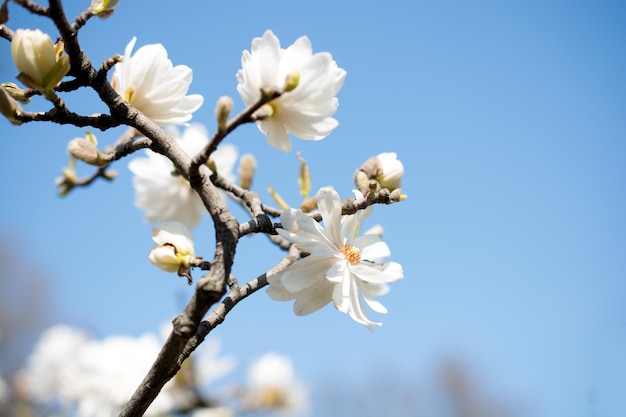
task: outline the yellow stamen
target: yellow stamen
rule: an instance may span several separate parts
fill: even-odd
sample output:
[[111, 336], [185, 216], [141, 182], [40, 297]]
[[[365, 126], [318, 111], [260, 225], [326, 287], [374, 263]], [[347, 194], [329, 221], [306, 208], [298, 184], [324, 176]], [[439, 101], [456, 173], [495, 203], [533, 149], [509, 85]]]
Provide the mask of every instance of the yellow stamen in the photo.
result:
[[360, 250], [357, 248], [347, 244], [343, 247], [342, 252], [347, 260], [351, 265], [359, 264], [361, 259], [360, 258]]
[[134, 93], [134, 89], [130, 87], [129, 87], [125, 90], [124, 95], [124, 97], [123, 97], [126, 102], [132, 104], [132, 100]]

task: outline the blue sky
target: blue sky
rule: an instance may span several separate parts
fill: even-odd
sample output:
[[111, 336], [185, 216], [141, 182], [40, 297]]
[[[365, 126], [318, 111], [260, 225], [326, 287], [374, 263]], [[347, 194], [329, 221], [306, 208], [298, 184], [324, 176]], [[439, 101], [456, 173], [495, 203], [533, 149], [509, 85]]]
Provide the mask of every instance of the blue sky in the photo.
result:
[[[375, 415], [377, 406], [359, 406], [355, 398], [365, 396], [379, 407], [396, 407], [393, 415], [445, 415], [439, 371], [449, 362], [459, 363], [468, 372], [481, 399], [500, 404], [515, 416], [616, 416], [626, 408], [626, 95], [626, 7], [618, 2], [589, 1], [367, 2], [196, 2], [174, 7], [170, 1], [123, 1], [111, 19], [91, 21], [80, 34], [81, 44], [96, 65], [114, 53], [121, 53], [134, 35], [138, 46], [162, 42], [174, 64], [186, 64], [195, 72], [190, 92], [204, 95], [205, 103], [192, 119], [213, 130], [214, 103], [221, 94], [235, 98], [235, 112], [244, 108], [237, 95], [235, 74], [252, 39], [271, 28], [285, 46], [306, 34], [316, 51], [329, 51], [347, 74], [336, 116], [341, 125], [322, 142], [293, 141], [311, 167], [314, 189], [331, 184], [345, 197], [350, 195], [353, 171], [369, 157], [385, 151], [396, 151], [407, 169], [402, 188], [409, 198], [403, 204], [376, 208], [368, 224], [382, 224], [394, 260], [403, 264], [406, 276], [381, 301], [390, 309], [373, 334], [330, 307], [308, 317], [294, 317], [290, 304], [271, 301], [263, 291], [238, 306], [216, 331], [226, 353], [236, 354], [243, 369], [248, 360], [271, 349], [289, 356], [317, 394], [313, 415]], [[131, 177], [125, 160], [113, 166], [120, 173], [114, 183], [99, 182], [60, 200], [52, 183], [67, 163], [66, 143], [85, 132], [66, 126], [36, 124], [14, 127], [0, 119], [0, 230], [3, 249], [17, 265], [3, 267], [2, 285], [9, 310], [29, 314], [33, 302], [50, 306], [41, 322], [63, 322], [86, 328], [98, 336], [152, 332], [179, 312], [193, 292], [183, 280], [157, 270], [149, 264], [150, 228], [134, 205]], [[243, 126], [228, 139], [242, 151], [254, 153], [259, 165], [254, 187], [265, 198], [267, 185], [274, 185], [288, 201], [298, 205], [296, 152], [286, 154], [270, 148], [254, 126]], [[277, 262], [281, 254], [258, 235], [241, 241], [234, 272], [242, 282], [253, 278]], [[64, 97], [72, 110], [88, 114], [104, 110], [87, 91]], [[28, 16], [12, 4], [10, 27], [53, 29], [43, 18]], [[212, 231], [207, 217], [194, 232], [198, 252], [210, 259]], [[9, 42], [0, 42], [0, 81], [13, 81], [16, 74], [9, 57]], [[102, 145], [113, 142], [122, 131], [95, 132]], [[69, 15], [78, 14], [77, 2], [67, 2]], [[405, 392], [410, 401], [390, 401]], [[41, 102], [34, 102], [28, 109], [45, 109]]]

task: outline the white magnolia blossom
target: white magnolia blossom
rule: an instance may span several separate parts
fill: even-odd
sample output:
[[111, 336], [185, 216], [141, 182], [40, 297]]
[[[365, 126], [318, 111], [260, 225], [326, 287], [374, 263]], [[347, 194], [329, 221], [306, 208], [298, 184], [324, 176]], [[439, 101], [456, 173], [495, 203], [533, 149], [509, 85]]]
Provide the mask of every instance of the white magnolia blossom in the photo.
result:
[[243, 394], [243, 399], [248, 409], [253, 410], [269, 409], [280, 412], [301, 413], [308, 409], [308, 390], [296, 376], [290, 359], [276, 353], [270, 352], [255, 360], [249, 369], [246, 380], [246, 384]]
[[168, 272], [179, 272], [188, 271], [190, 267], [190, 263], [195, 257], [195, 253], [193, 241], [190, 232], [184, 224], [179, 222], [167, 222], [153, 228], [152, 233], [152, 237], [156, 244], [149, 254], [149, 258], [152, 263], [159, 268]]
[[234, 411], [229, 408], [225, 407], [214, 407], [212, 408], [200, 408], [194, 409], [191, 413], [189, 417], [235, 417]]
[[[57, 402], [64, 407], [72, 407], [76, 409], [76, 415], [82, 417], [112, 417], [118, 415], [147, 372], [160, 350], [160, 342], [156, 336], [149, 334], [136, 338], [113, 336], [100, 341], [95, 340], [80, 330], [64, 325], [56, 325], [42, 334], [33, 352], [28, 359], [26, 367], [19, 371], [18, 376], [21, 385], [30, 399], [40, 403]], [[159, 396], [146, 412], [148, 416], [161, 415], [171, 411], [175, 405], [171, 391], [171, 384], [167, 384]]]
[[260, 130], [265, 134], [270, 145], [285, 152], [291, 149], [290, 133], [302, 139], [313, 140], [324, 139], [339, 123], [333, 118], [338, 106], [337, 94], [342, 86], [347, 72], [337, 66], [330, 53], [324, 52], [313, 54], [311, 43], [306, 36], [301, 37], [292, 45], [285, 49], [281, 48], [279, 39], [268, 29], [261, 38], [253, 38], [251, 51], [244, 50], [242, 58], [242, 67], [237, 73], [238, 84], [237, 89], [244, 103], [249, 106], [256, 102], [261, 96], [261, 88], [267, 88], [281, 92], [285, 88], [287, 79], [288, 91], [262, 108], [263, 114], [268, 115], [257, 123]]
[[377, 157], [380, 162], [381, 173], [376, 178], [381, 187], [382, 188], [386, 188], [392, 191], [400, 187], [402, 178], [404, 174], [404, 167], [401, 161], [397, 159], [397, 154], [393, 152], [388, 152], [384, 153], [380, 153]]
[[203, 98], [200, 94], [186, 95], [192, 80], [192, 70], [184, 65], [173, 66], [172, 62], [168, 58], [166, 49], [160, 44], [147, 45], [140, 48], [131, 56], [137, 38], [133, 38], [127, 46], [122, 61], [116, 64], [111, 84], [117, 93], [146, 116], [159, 125], [179, 125], [184, 124], [191, 119], [192, 115], [203, 103]]
[[[189, 182], [177, 173], [172, 162], [167, 157], [146, 149], [146, 157], [134, 158], [129, 164], [130, 171], [134, 174], [133, 183], [135, 190], [135, 205], [144, 210], [147, 222], [172, 221], [179, 221], [192, 228], [198, 224], [202, 215], [206, 210], [200, 198], [194, 190], [190, 187]], [[191, 157], [200, 152], [209, 141], [207, 132], [205, 127], [199, 124], [193, 124], [185, 129], [181, 137], [177, 129], [169, 129], [168, 133], [175, 138], [186, 153]], [[219, 173], [230, 181], [235, 179], [232, 173], [238, 154], [237, 148], [231, 144], [222, 144], [211, 156]]]
[[20, 73], [17, 78], [28, 87], [45, 92], [53, 89], [70, 70], [70, 66], [69, 57], [64, 54], [63, 43], [53, 44], [49, 36], [38, 29], [34, 30], [26, 29], [17, 29], [14, 34], [11, 44], [11, 52], [14, 63]]
[[20, 371], [18, 375], [21, 385], [26, 386], [27, 397], [39, 401], [49, 401], [57, 396], [63, 404], [74, 400], [74, 390], [73, 383], [78, 383], [77, 376], [78, 369], [75, 359], [82, 348], [89, 342], [90, 338], [86, 333], [66, 325], [57, 325], [45, 331], [41, 336], [35, 348], [27, 360], [26, 367]]
[[349, 314], [351, 318], [370, 329], [381, 324], [370, 320], [365, 312], [362, 301], [374, 311], [380, 313], [387, 313], [386, 308], [374, 298], [389, 292], [388, 283], [403, 279], [403, 271], [400, 264], [393, 262], [381, 263], [391, 255], [389, 248], [381, 239], [380, 234], [374, 233], [357, 236], [361, 222], [370, 214], [372, 207], [362, 210], [353, 215], [342, 216], [341, 200], [337, 192], [328, 186], [317, 193], [317, 202], [324, 224], [324, 228], [303, 211], [293, 209], [287, 210], [280, 216], [284, 229], [276, 229], [280, 235], [296, 245], [302, 251], [311, 254], [283, 270], [276, 273], [267, 273], [270, 286], [267, 291], [271, 298], [282, 301], [295, 300], [294, 310], [297, 315], [306, 315], [316, 311], [332, 301], [339, 311]]

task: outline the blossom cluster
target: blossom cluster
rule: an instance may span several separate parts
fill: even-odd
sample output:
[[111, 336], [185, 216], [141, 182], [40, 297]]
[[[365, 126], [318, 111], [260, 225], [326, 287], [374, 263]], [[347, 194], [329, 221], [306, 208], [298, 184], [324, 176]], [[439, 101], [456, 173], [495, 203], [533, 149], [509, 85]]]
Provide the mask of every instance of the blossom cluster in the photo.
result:
[[[242, 196], [251, 186], [256, 163], [251, 155], [241, 157], [239, 185], [235, 185], [234, 169], [240, 156], [237, 146], [223, 141], [233, 128], [248, 122], [255, 123], [271, 147], [288, 153], [292, 148], [291, 137], [316, 141], [326, 138], [340, 124], [334, 117], [339, 106], [338, 96], [347, 75], [328, 52], [314, 52], [310, 40], [304, 35], [284, 49], [274, 32], [267, 30], [242, 52], [240, 69], [236, 72], [237, 90], [247, 110], [229, 121], [233, 103], [227, 96], [218, 100], [214, 136], [203, 124], [189, 122], [205, 101], [201, 94], [189, 94], [194, 72], [187, 65], [173, 65], [163, 44], [145, 45], [134, 50], [138, 38], [132, 38], [111, 72], [110, 86], [126, 104], [166, 131], [169, 140], [185, 152], [189, 160], [202, 164], [214, 173], [209, 179], [221, 187], [224, 204], [230, 196], [250, 212], [254, 212]], [[369, 318], [370, 310], [381, 315], [388, 311], [377, 298], [389, 292], [389, 284], [404, 278], [402, 265], [388, 260], [392, 253], [383, 239], [380, 225], [361, 234], [362, 224], [373, 211], [373, 194], [394, 194], [397, 202], [405, 167], [394, 152], [383, 152], [369, 159], [355, 174], [354, 202], [361, 206], [347, 215], [339, 193], [330, 186], [320, 188], [308, 209], [286, 208], [280, 215], [280, 223], [272, 223], [272, 231], [283, 244], [299, 249], [299, 259], [285, 268], [267, 272], [267, 295], [277, 301], [293, 301], [295, 315], [309, 315], [330, 304], [370, 330], [382, 323]], [[18, 378], [30, 400], [68, 405], [80, 416], [108, 417], [117, 413], [137, 387], [159, 351], [162, 340], [152, 333], [137, 338], [115, 337], [97, 340], [74, 328], [59, 325], [45, 332]], [[190, 271], [200, 260], [190, 231], [199, 225], [207, 208], [183, 172], [179, 171], [164, 147], [148, 145], [144, 156], [135, 157], [128, 163], [135, 193], [135, 204], [152, 226], [154, 245], [147, 258], [160, 269], [191, 278]], [[29, 90], [22, 90], [14, 84], [0, 85], [0, 111], [12, 124], [23, 124], [21, 103], [26, 104], [35, 93], [54, 103], [56, 110], [65, 104], [56, 96], [56, 91], [66, 91], [63, 79], [81, 70], [72, 67], [61, 40], [55, 43], [41, 30], [17, 29], [12, 37], [11, 52], [19, 81]], [[303, 412], [307, 407], [307, 389], [296, 376], [289, 360], [272, 352], [259, 358], [250, 368], [247, 382], [237, 389], [239, 410]], [[226, 375], [234, 365], [231, 359], [217, 358], [218, 349], [209, 344], [208, 355], [195, 354], [190, 366], [180, 371], [194, 374], [189, 379], [179, 378], [169, 381], [146, 415], [168, 415], [196, 407], [195, 417], [213, 415], [234, 416], [232, 403], [218, 404], [213, 397], [199, 401], [212, 407], [197, 408], [199, 390], [186, 385], [191, 380], [203, 387]], [[89, 143], [81, 139], [69, 146], [71, 155], [104, 171], [115, 158], [98, 150], [95, 140]], [[108, 17], [116, 10], [119, 0], [91, 0], [90, 16]], [[271, 216], [278, 217], [278, 212], [259, 205]], [[131, 142], [142, 134], [131, 129]], [[214, 179], [226, 180], [230, 187]], [[309, 192], [310, 180], [303, 187]]]
[[[141, 381], [160, 349], [161, 339], [156, 334], [148, 333], [136, 338], [121, 336], [112, 336], [99, 340], [76, 328], [65, 325], [56, 325], [43, 333], [24, 367], [17, 373], [16, 382], [25, 398], [35, 406], [51, 407], [58, 403], [65, 409], [73, 409], [78, 417], [115, 417]], [[161, 393], [146, 412], [146, 416], [172, 416], [183, 410], [193, 409], [196, 416], [209, 415], [235, 416], [236, 410], [289, 412], [295, 415], [306, 411], [308, 407], [308, 390], [296, 375], [290, 360], [284, 356], [271, 351], [257, 358], [251, 363], [244, 383], [236, 388], [223, 388], [221, 393], [217, 390], [216, 382], [226, 377], [237, 365], [234, 357], [220, 355], [220, 344], [218, 339], [208, 339], [183, 369], [183, 377], [174, 379], [167, 383]]]

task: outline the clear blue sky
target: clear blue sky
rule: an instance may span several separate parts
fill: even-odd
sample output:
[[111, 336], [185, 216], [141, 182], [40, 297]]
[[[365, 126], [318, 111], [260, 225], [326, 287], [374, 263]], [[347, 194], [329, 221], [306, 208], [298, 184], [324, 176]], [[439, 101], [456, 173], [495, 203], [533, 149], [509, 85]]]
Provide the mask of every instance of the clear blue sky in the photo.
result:
[[[95, 64], [122, 50], [134, 35], [138, 46], [161, 42], [175, 64], [189, 65], [195, 73], [190, 92], [204, 95], [205, 103], [192, 119], [213, 129], [214, 103], [221, 94], [234, 97], [236, 110], [243, 109], [235, 88], [242, 50], [250, 48], [251, 39], [271, 28], [285, 47], [303, 34], [310, 37], [314, 51], [329, 51], [347, 74], [336, 117], [341, 125], [321, 143], [293, 142], [310, 163], [315, 188], [333, 184], [345, 198], [350, 195], [353, 171], [370, 156], [386, 151], [396, 151], [407, 169], [402, 189], [410, 197], [404, 204], [377, 208], [368, 225], [381, 224], [395, 261], [403, 264], [406, 276], [381, 300], [390, 310], [373, 334], [330, 307], [305, 318], [294, 317], [291, 304], [272, 301], [262, 291], [235, 309], [215, 335], [223, 340], [224, 351], [238, 356], [242, 369], [253, 356], [272, 350], [291, 356], [300, 374], [313, 385], [318, 403], [313, 416], [382, 415], [390, 406], [394, 416], [445, 415], [438, 371], [450, 360], [463, 364], [481, 398], [502, 405], [516, 417], [617, 416], [626, 409], [626, 9], [621, 2], [586, 1], [370, 2], [180, 2], [124, 0], [109, 20], [93, 20], [81, 33], [81, 43]], [[66, 141], [83, 134], [80, 129], [41, 123], [17, 128], [0, 119], [0, 231], [4, 251], [8, 244], [41, 282], [34, 292], [32, 277], [22, 277], [22, 269], [3, 268], [3, 289], [9, 280], [14, 301], [31, 294], [51, 305], [44, 320], [85, 327], [99, 336], [150, 332], [177, 314], [192, 293], [184, 280], [157, 270], [149, 264], [150, 228], [133, 205], [133, 192], [126, 160], [114, 165], [120, 175], [113, 184], [101, 182], [58, 199], [53, 182], [67, 162]], [[295, 151], [287, 155], [271, 148], [254, 126], [244, 126], [228, 139], [243, 152], [255, 153], [259, 166], [254, 188], [267, 198], [266, 186], [274, 185], [288, 201], [298, 204]], [[254, 278], [275, 263], [282, 254], [259, 236], [242, 240], [234, 272], [242, 282]], [[28, 16], [12, 4], [10, 27], [40, 27], [55, 36], [45, 19]], [[104, 110], [89, 93], [66, 97], [70, 109], [87, 114]], [[194, 232], [198, 252], [211, 259], [212, 231], [207, 217]], [[16, 74], [9, 57], [9, 42], [0, 42], [0, 82], [12, 81]], [[122, 130], [96, 134], [102, 144], [112, 143]], [[32, 312], [32, 300], [12, 310]], [[357, 395], [366, 396], [373, 404], [358, 406]], [[76, 2], [67, 2], [70, 14], [77, 14]]]

